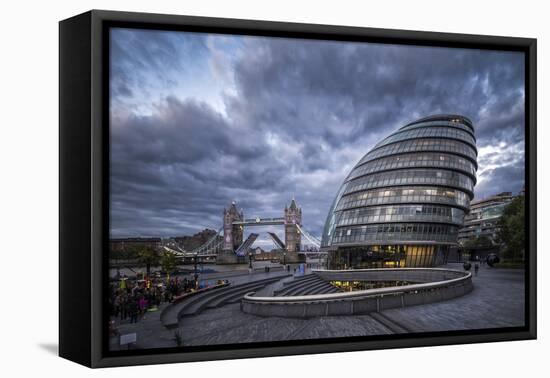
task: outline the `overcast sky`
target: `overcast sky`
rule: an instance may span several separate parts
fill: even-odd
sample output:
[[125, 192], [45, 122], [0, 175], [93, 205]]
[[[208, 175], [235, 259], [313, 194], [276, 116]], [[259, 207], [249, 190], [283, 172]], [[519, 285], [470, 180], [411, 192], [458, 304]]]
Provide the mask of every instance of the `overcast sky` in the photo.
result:
[[[384, 137], [410, 121], [432, 114], [453, 113], [465, 115], [474, 121], [479, 153], [479, 168], [475, 196], [481, 198], [503, 191], [519, 192], [524, 182], [524, 63], [522, 53], [442, 48], [219, 35], [127, 29], [112, 29], [111, 35], [111, 236], [116, 237], [139, 236], [171, 236], [193, 234], [205, 228], [219, 229], [223, 211], [234, 199], [247, 216], [282, 216], [283, 207], [294, 197], [302, 208], [305, 228], [319, 237], [332, 200], [345, 177], [362, 156]], [[265, 228], [258, 244], [266, 245]]]

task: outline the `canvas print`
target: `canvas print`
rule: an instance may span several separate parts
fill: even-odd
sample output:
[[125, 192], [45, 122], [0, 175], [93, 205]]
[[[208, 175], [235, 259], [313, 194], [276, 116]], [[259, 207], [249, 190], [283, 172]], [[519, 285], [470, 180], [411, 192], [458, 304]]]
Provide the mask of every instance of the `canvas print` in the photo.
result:
[[144, 351], [162, 348], [216, 347], [294, 341], [304, 342], [478, 330], [509, 329], [525, 326], [525, 94], [525, 57], [523, 52], [187, 32], [116, 27], [109, 30], [109, 119], [110, 149], [109, 282], [105, 299], [110, 351]]

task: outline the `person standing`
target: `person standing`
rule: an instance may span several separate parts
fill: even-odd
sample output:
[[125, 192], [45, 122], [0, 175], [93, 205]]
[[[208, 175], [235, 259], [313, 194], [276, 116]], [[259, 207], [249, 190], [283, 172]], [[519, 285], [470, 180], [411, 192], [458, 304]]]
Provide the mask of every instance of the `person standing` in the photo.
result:
[[121, 294], [117, 292], [114, 298], [113, 303], [113, 312], [114, 318], [117, 318], [120, 312], [121, 308], [121, 300], [122, 294]]
[[140, 315], [142, 316], [144, 315], [147, 308], [148, 302], [144, 295], [143, 294], [139, 296], [138, 305]]
[[119, 303], [120, 309], [120, 319], [121, 321], [126, 319], [128, 315], [128, 297], [126, 293], [123, 293], [121, 296]]
[[478, 274], [479, 269], [479, 265], [477, 262], [474, 267], [476, 277]]
[[139, 311], [138, 301], [134, 298], [130, 298], [128, 302], [128, 310], [130, 318], [130, 323], [137, 323]]

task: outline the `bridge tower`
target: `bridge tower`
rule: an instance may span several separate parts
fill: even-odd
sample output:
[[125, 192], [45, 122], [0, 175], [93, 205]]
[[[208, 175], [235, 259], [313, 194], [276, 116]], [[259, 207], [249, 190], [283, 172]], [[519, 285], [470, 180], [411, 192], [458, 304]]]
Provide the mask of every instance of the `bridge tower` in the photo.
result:
[[298, 207], [296, 203], [294, 198], [293, 198], [289, 207], [285, 206], [284, 214], [285, 232], [285, 243], [287, 252], [291, 253], [300, 251], [301, 239], [301, 235], [298, 229], [297, 225], [302, 226], [302, 209]]
[[224, 209], [223, 224], [224, 237], [222, 253], [217, 257], [217, 263], [228, 264], [237, 263], [237, 257], [235, 254], [235, 250], [242, 244], [244, 231], [243, 226], [237, 225], [233, 225], [233, 222], [244, 220], [244, 215], [242, 211], [240, 213], [237, 209], [235, 201], [233, 201], [228, 209]]

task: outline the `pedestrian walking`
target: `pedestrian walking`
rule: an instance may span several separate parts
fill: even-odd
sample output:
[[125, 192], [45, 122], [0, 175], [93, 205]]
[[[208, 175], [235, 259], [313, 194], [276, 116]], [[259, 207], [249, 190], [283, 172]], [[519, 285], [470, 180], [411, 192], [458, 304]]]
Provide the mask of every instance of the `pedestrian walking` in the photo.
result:
[[474, 267], [476, 277], [478, 274], [479, 269], [479, 265], [477, 262]]

